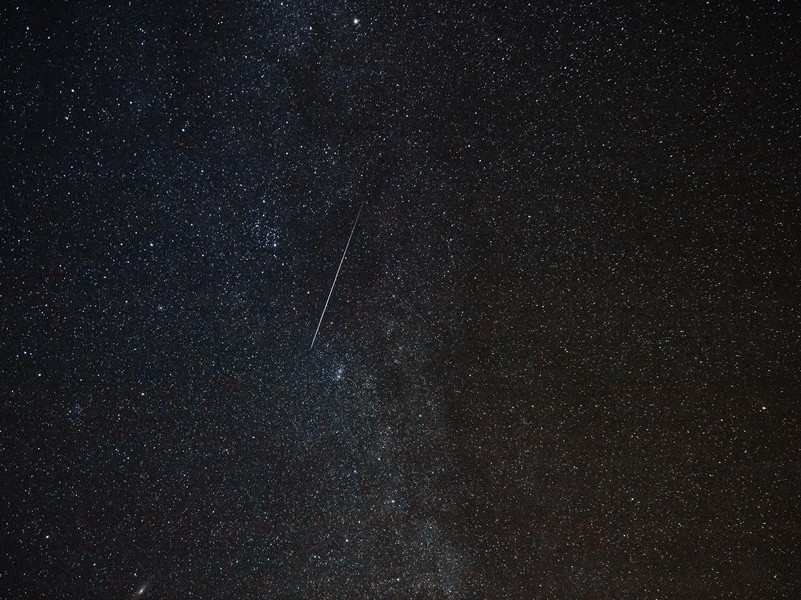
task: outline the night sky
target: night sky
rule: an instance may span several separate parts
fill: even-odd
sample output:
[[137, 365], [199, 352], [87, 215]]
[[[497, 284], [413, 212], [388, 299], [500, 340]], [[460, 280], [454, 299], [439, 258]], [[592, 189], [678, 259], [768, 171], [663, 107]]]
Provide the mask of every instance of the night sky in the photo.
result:
[[801, 586], [801, 13], [788, 2], [476, 3], [312, 0], [177, 2], [4, 3], [0, 11], [1, 207], [0, 228], [0, 599], [259, 599], [800, 598]]

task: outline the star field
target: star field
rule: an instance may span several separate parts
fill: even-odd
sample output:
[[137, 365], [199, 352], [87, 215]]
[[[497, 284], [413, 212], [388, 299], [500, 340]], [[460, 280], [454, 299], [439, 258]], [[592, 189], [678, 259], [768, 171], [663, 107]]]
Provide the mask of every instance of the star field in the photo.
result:
[[[801, 21], [789, 3], [381, 2], [235, 0], [231, 2], [10, 3], [1, 7], [0, 96], [3, 105], [0, 324], [1, 598], [145, 599], [356, 598], [797, 598], [801, 592], [799, 407], [801, 386], [801, 84]], [[352, 227], [353, 235], [313, 346], [313, 337]]]

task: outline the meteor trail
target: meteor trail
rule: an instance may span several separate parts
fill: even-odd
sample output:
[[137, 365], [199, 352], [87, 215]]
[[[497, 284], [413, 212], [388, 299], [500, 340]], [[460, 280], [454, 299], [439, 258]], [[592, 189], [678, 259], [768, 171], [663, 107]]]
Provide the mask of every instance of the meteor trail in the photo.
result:
[[322, 312], [313, 338], [309, 349], [312, 349], [320, 328], [328, 305], [334, 289], [335, 284], [343, 264], [352, 238], [365, 202], [366, 200], [362, 202], [362, 203], [355, 219], [340, 262]]

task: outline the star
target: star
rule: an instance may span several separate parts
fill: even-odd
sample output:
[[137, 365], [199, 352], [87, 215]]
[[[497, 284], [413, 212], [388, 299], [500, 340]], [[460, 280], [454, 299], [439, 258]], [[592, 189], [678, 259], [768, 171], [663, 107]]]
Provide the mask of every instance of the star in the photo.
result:
[[344, 375], [345, 369], [345, 367], [341, 365], [337, 367], [337, 368], [334, 375], [334, 380], [337, 381], [343, 380], [342, 379]]

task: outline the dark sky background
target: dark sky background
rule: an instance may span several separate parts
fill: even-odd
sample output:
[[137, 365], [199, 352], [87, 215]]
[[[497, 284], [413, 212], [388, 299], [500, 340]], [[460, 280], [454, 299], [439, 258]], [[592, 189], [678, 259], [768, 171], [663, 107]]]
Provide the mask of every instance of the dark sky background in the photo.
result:
[[[801, 597], [799, 405], [801, 390], [801, 94], [801, 17], [789, 2], [472, 3], [289, 1], [3, 3], [0, 60], [2, 198], [0, 276], [1, 455], [0, 598], [135, 599], [367, 598], [432, 599]], [[308, 349], [355, 216], [364, 206], [313, 350]]]

